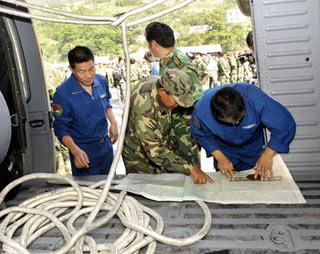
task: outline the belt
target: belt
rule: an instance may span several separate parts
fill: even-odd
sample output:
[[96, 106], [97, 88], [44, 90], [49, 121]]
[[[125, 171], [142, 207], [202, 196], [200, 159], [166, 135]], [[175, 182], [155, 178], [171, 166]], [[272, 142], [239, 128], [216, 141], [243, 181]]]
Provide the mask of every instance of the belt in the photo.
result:
[[84, 145], [93, 144], [103, 144], [105, 140], [106, 137], [102, 138], [97, 140], [84, 142], [78, 141], [74, 141], [78, 144], [82, 144]]
[[99, 140], [93, 143], [103, 144], [105, 139], [103, 138]]
[[97, 140], [87, 143], [88, 144], [103, 144], [105, 139], [106, 138], [102, 138], [98, 140]]

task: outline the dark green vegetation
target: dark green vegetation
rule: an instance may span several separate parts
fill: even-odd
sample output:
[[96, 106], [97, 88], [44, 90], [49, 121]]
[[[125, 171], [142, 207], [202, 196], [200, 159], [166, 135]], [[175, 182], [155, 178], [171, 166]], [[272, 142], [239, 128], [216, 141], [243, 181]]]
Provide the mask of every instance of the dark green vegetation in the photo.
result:
[[[176, 32], [177, 42], [178, 46], [188, 46], [220, 43], [224, 51], [240, 50], [245, 48], [245, 37], [251, 26], [250, 21], [246, 23], [226, 23], [226, 10], [238, 8], [235, 0], [198, 0], [193, 3], [173, 13], [159, 19], [159, 21], [168, 23]], [[95, 54], [100, 56], [107, 55], [113, 56], [123, 54], [121, 28], [104, 25], [75, 25], [35, 21], [35, 26], [40, 44], [45, 60], [49, 62], [65, 61], [67, 52], [75, 45], [85, 45], [91, 48]], [[104, 16], [112, 16], [140, 6], [149, 0], [92, 0], [82, 1], [78, 0], [65, 2], [61, 1], [57, 1], [49, 6], [57, 9], [79, 14], [87, 15]], [[128, 29], [128, 40], [131, 53], [147, 46], [144, 37], [144, 29], [147, 23], [134, 27]], [[139, 16], [140, 17], [147, 16], [161, 10], [167, 6], [171, 6], [175, 0], [169, 0], [169, 4], [160, 6]], [[209, 28], [205, 33], [192, 32], [190, 28], [195, 26], [200, 27], [206, 24]], [[129, 21], [135, 20], [132, 17]]]

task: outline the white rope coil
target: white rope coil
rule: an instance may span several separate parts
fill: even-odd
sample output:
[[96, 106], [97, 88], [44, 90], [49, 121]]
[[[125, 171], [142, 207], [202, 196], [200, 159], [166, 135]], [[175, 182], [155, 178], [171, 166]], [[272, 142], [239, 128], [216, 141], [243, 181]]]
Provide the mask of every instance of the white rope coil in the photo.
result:
[[[6, 2], [71, 18], [67, 19], [44, 17], [35, 15], [5, 7], [0, 7], [0, 12], [11, 15], [27, 18], [31, 18], [55, 22], [83, 24], [100, 24], [121, 25], [127, 72], [127, 84], [125, 105], [117, 150], [107, 179], [94, 184], [88, 187], [80, 185], [71, 179], [59, 175], [39, 173], [24, 176], [9, 184], [0, 194], [0, 206], [9, 191], [21, 183], [35, 179], [43, 179], [67, 182], [73, 187], [63, 188], [42, 194], [25, 201], [18, 206], [5, 209], [0, 212], [0, 217], [2, 221], [0, 225], [0, 240], [3, 244], [2, 249], [7, 253], [29, 254], [28, 247], [37, 239], [53, 228], [57, 228], [63, 237], [60, 248], [55, 250], [53, 254], [61, 254], [69, 252], [77, 253], [88, 252], [96, 254], [101, 253], [119, 253], [123, 254], [136, 253], [147, 245], [147, 254], [154, 253], [157, 241], [167, 244], [179, 246], [184, 246], [192, 244], [204, 237], [210, 229], [211, 223], [211, 217], [210, 210], [203, 201], [197, 201], [205, 216], [205, 222], [202, 228], [194, 235], [185, 239], [176, 239], [163, 236], [164, 223], [160, 215], [154, 211], [144, 206], [124, 192], [118, 193], [113, 193], [109, 191], [121, 154], [129, 111], [130, 99], [130, 59], [127, 42], [127, 26], [125, 20], [129, 17], [137, 14], [168, 0], [158, 0], [139, 8], [127, 12], [116, 18], [108, 17], [91, 19], [87, 16], [79, 17], [74, 14], [62, 13], [54, 10], [48, 11], [43, 7], [28, 4], [13, 0], [0, 0], [0, 2]], [[107, 223], [113, 216], [117, 216], [126, 228], [120, 237], [113, 244], [104, 244], [96, 243], [95, 239], [89, 235], [91, 231]], [[157, 14], [134, 21], [130, 26], [141, 23], [153, 18], [165, 15], [193, 1], [194, 0], [183, 0], [178, 5]], [[89, 216], [80, 228], [74, 228], [75, 221], [84, 216]], [[156, 224], [155, 229], [150, 225], [153, 220]], [[105, 214], [97, 219], [97, 215]]]
[[[76, 182], [69, 178], [53, 174], [38, 173], [22, 177], [9, 184], [0, 194], [0, 205], [8, 192], [16, 186], [24, 182], [36, 179], [53, 179], [68, 183], [73, 187], [62, 188], [41, 194], [25, 201], [18, 206], [4, 209], [0, 213], [0, 218], [3, 218], [0, 228], [0, 240], [3, 244], [2, 248], [7, 253], [30, 253], [27, 248], [30, 244], [50, 230], [56, 227], [60, 231], [63, 238], [61, 241], [61, 247], [52, 253], [66, 253], [70, 251], [77, 253], [81, 253], [85, 251], [90, 251], [90, 253], [136, 253], [147, 245], [147, 253], [154, 253], [156, 246], [156, 241], [171, 245], [180, 246], [184, 246], [192, 244], [205, 236], [209, 230], [211, 225], [211, 216], [210, 211], [204, 202], [199, 201], [197, 202], [204, 212], [205, 218], [205, 222], [202, 228], [194, 235], [185, 239], [177, 239], [171, 238], [161, 235], [164, 229], [164, 224], [163, 220], [159, 214], [141, 204], [133, 198], [126, 195], [126, 192], [115, 193], [109, 192], [101, 207], [99, 217], [85, 227], [76, 228], [74, 224], [81, 217], [90, 214], [99, 200], [103, 191], [102, 189], [83, 186], [79, 186]], [[91, 231], [106, 224], [116, 215], [126, 228], [120, 237], [113, 244], [106, 244], [96, 243], [95, 239], [89, 235]], [[151, 224], [152, 220], [155, 221], [155, 228], [152, 228]]]

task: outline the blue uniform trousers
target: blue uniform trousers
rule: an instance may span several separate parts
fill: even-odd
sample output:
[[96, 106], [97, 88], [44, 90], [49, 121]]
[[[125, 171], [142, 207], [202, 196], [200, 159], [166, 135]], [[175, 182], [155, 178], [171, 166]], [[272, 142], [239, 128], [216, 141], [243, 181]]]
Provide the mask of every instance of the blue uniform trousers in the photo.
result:
[[75, 165], [74, 161], [74, 157], [70, 153], [70, 157], [72, 169], [72, 175], [78, 176], [83, 175], [104, 175], [108, 174], [114, 157], [111, 141], [109, 137], [105, 137], [105, 138], [99, 141], [90, 143], [82, 144], [77, 144], [82, 150], [86, 152], [89, 158], [89, 168], [78, 169]]

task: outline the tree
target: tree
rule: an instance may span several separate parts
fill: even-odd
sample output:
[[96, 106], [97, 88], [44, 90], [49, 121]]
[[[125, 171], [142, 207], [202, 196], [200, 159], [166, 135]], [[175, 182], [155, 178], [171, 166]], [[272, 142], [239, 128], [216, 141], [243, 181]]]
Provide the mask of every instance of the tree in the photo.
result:
[[[236, 0], [226, 0], [220, 4], [212, 4], [212, 1], [204, 0], [199, 0], [194, 3], [197, 4], [197, 8], [184, 8], [174, 13], [164, 17], [159, 18], [158, 20], [169, 24], [177, 34], [177, 42], [179, 46], [184, 46], [208, 44], [221, 44], [224, 51], [239, 50], [246, 48], [245, 43], [245, 37], [250, 28], [250, 24], [234, 24], [226, 23], [225, 13], [227, 9], [236, 7]], [[121, 28], [107, 25], [79, 25], [55, 23], [35, 21], [34, 22], [40, 44], [45, 60], [49, 62], [66, 61], [67, 52], [76, 45], [82, 45], [90, 47], [93, 51], [95, 55], [104, 55], [108, 54], [112, 56], [123, 55]], [[145, 23], [136, 27], [133, 27], [128, 30], [128, 43], [131, 51], [135, 50], [142, 47], [146, 47], [145, 40], [134, 40], [144, 34]], [[105, 1], [91, 0], [87, 0], [86, 7], [76, 7], [71, 11], [78, 14], [93, 15], [101, 15], [102, 10], [99, 6], [105, 4]], [[135, 1], [127, 0], [116, 0], [108, 2], [108, 10], [113, 9], [116, 13], [133, 7], [141, 6], [144, 0]], [[209, 25], [210, 29], [205, 33], [190, 33], [190, 26], [194, 26]], [[159, 6], [143, 14], [146, 15], [159, 11]], [[96, 6], [96, 9], [90, 9], [89, 6]], [[61, 5], [58, 9], [63, 9]], [[213, 6], [214, 9], [207, 8]]]

